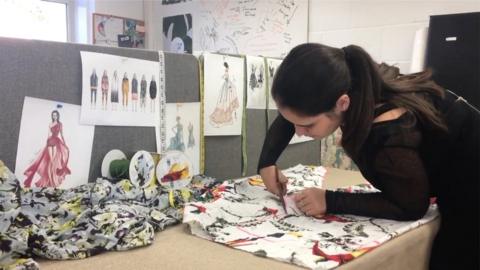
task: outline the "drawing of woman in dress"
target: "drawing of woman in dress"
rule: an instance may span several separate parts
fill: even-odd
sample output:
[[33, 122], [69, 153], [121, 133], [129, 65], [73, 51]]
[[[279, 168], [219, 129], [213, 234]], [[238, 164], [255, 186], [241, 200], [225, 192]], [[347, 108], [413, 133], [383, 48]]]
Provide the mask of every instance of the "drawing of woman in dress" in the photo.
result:
[[224, 81], [220, 90], [220, 94], [217, 100], [216, 107], [213, 112], [210, 116], [210, 122], [213, 126], [218, 127], [225, 125], [232, 124], [234, 119], [236, 119], [236, 111], [239, 107], [239, 103], [236, 92], [236, 89], [233, 83], [230, 79], [229, 72], [229, 67], [228, 63], [224, 62], [225, 72], [223, 76]]
[[131, 88], [132, 86], [132, 107], [133, 105], [132, 111], [137, 111], [138, 99], [138, 83], [137, 78], [135, 72], [133, 75], [132, 83]]
[[49, 135], [45, 146], [31, 165], [25, 170], [24, 174], [26, 178], [24, 182], [25, 187], [31, 187], [34, 176], [38, 174], [40, 177], [35, 184], [38, 187], [57, 187], [61, 185], [67, 175], [72, 174], [68, 167], [69, 155], [69, 149], [63, 136], [63, 126], [60, 120], [60, 113], [55, 109], [51, 114], [51, 118], [52, 122], [49, 126]]
[[149, 91], [151, 102], [151, 112], [155, 112], [155, 101], [157, 93], [157, 87], [155, 79], [155, 78], [152, 74], [152, 78], [150, 84]]
[[142, 75], [142, 77], [140, 85], [140, 105], [141, 111], [145, 112], [146, 104], [146, 96], [147, 82], [145, 78], [145, 75]]
[[129, 82], [126, 71], [122, 80], [122, 104], [123, 108], [125, 111], [128, 110], [128, 102], [129, 86]]
[[98, 79], [95, 68], [94, 68], [90, 77], [90, 82], [91, 96], [90, 94], [91, 102], [91, 108], [95, 109], [96, 106], [97, 94]]
[[189, 122], [188, 129], [188, 148], [194, 147], [195, 145], [195, 139], [193, 133], [193, 126], [191, 122]]
[[108, 71], [104, 70], [103, 75], [101, 81], [102, 100], [102, 109], [105, 110], [107, 109], [108, 89], [109, 89], [109, 81], [108, 77], [107, 72]]
[[251, 64], [251, 71], [249, 81], [249, 85], [252, 92], [257, 88], [258, 82], [257, 78], [255, 72], [256, 74], [256, 66], [253, 64]]
[[119, 95], [118, 80], [117, 71], [114, 71], [114, 73], [112, 81], [111, 92], [111, 96], [112, 110], [116, 111], [117, 105], [119, 102]]
[[170, 143], [167, 150], [178, 150], [184, 152], [185, 150], [185, 146], [183, 138], [183, 124], [179, 121], [181, 120], [180, 116], [177, 116], [176, 119], [177, 124], [172, 128], [172, 130], [175, 135], [170, 139]]

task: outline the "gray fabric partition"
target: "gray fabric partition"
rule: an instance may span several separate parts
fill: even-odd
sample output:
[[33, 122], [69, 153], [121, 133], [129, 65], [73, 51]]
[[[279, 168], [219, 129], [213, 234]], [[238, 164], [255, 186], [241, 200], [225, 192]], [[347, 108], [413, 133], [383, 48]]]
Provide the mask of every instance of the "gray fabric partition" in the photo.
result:
[[[15, 165], [22, 109], [24, 97], [28, 96], [80, 105], [81, 101], [81, 87], [82, 77], [80, 51], [90, 51], [154, 61], [158, 61], [158, 53], [154, 51], [104, 47], [88, 45], [16, 39], [0, 38], [0, 107], [2, 111], [0, 115], [0, 158], [9, 167], [14, 169]], [[101, 162], [105, 153], [114, 148], [121, 149], [130, 157], [138, 150], [156, 151], [156, 147], [154, 127], [127, 127], [97, 126], [95, 130], [90, 169], [89, 180], [93, 181], [100, 173]], [[165, 53], [166, 91], [167, 102], [199, 102], [199, 70], [198, 61], [191, 55], [173, 54]], [[240, 136], [217, 136], [215, 137], [205, 137], [205, 174], [220, 178], [233, 178], [240, 177], [242, 173], [242, 140]], [[247, 155], [247, 175], [255, 174], [258, 159], [266, 132], [266, 119], [264, 110], [247, 110], [247, 139], [246, 143]], [[281, 167], [288, 167], [299, 163], [310, 164], [320, 164], [320, 145], [318, 141], [289, 146], [278, 162]], [[269, 119], [274, 119], [276, 112], [271, 110]]]
[[[0, 106], [2, 113], [0, 117], [0, 159], [4, 161], [7, 166], [13, 169], [15, 164], [22, 108], [24, 97], [28, 96], [80, 105], [81, 101], [81, 83], [82, 79], [80, 51], [88, 51], [111, 54], [147, 60], [158, 61], [158, 55], [156, 51], [104, 47], [87, 45], [14, 39], [0, 38], [0, 91], [1, 95]], [[97, 126], [95, 130], [89, 180], [93, 181], [100, 173], [101, 161], [106, 152], [113, 148], [121, 149], [130, 157], [139, 149], [150, 151], [156, 151], [155, 134], [154, 128], [144, 127], [123, 127]], [[195, 58], [190, 55], [171, 54], [165, 53], [167, 102], [199, 102], [199, 81], [198, 64]]]
[[267, 122], [266, 115], [266, 111], [257, 109], [246, 109], [247, 117], [246, 130], [247, 138], [246, 142], [247, 158], [247, 168], [246, 175], [252, 175], [257, 174], [257, 170], [258, 162], [266, 133]]
[[234, 178], [239, 178], [242, 174], [242, 150], [241, 148], [242, 144], [241, 140], [242, 140], [241, 136], [205, 136], [205, 174], [214, 177], [221, 179]]
[[[297, 164], [312, 165], [320, 165], [320, 151], [321, 143], [318, 139], [313, 141], [310, 141], [296, 144], [292, 144], [287, 147], [280, 157], [277, 163], [282, 169], [297, 165]], [[268, 110], [268, 127], [274, 121], [278, 114], [278, 110]]]

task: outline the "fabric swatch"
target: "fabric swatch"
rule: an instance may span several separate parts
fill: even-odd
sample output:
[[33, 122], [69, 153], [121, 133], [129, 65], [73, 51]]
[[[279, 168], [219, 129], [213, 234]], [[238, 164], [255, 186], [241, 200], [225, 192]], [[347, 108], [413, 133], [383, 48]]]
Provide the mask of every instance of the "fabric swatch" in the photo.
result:
[[[225, 182], [217, 188], [216, 195], [213, 202], [204, 202], [186, 203], [183, 222], [189, 224], [192, 234], [233, 248], [250, 252], [256, 255], [315, 269], [331, 269], [351, 260], [377, 247], [383, 243], [397, 236], [432, 220], [438, 216], [436, 205], [431, 205], [425, 216], [421, 220], [410, 222], [403, 222], [350, 215], [326, 215], [319, 219], [309, 217], [297, 212], [290, 208], [292, 194], [307, 187], [321, 186], [325, 172], [324, 168], [299, 165], [283, 172], [289, 179], [287, 197], [287, 214], [283, 209], [281, 203], [277, 197], [267, 191], [261, 179], [257, 177], [245, 178], [231, 182]], [[379, 192], [370, 185], [367, 184], [341, 189], [346, 192]]]
[[195, 177], [188, 189], [167, 191], [154, 184], [144, 188], [135, 187], [130, 180], [126, 179], [113, 183], [100, 178], [95, 182], [68, 189], [40, 188], [22, 189], [15, 175], [0, 161], [0, 268], [13, 269], [38, 269], [38, 265], [31, 257], [35, 255], [43, 258], [59, 260], [81, 259], [111, 250], [126, 250], [151, 244], [154, 238], [154, 233], [181, 221], [185, 202], [198, 198], [214, 198], [208, 192], [211, 186], [217, 185], [216, 179], [206, 177]]

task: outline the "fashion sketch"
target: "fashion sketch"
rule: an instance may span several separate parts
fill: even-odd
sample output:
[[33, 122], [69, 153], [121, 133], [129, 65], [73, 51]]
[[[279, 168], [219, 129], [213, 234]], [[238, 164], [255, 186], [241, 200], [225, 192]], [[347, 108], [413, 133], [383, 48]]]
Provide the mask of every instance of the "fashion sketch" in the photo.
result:
[[40, 152], [37, 157], [29, 167], [25, 170], [24, 174], [26, 178], [24, 182], [25, 187], [31, 187], [34, 181], [35, 176], [38, 175], [39, 177], [35, 182], [35, 186], [40, 187], [57, 187], [61, 185], [67, 175], [72, 174], [68, 166], [69, 156], [69, 149], [63, 136], [63, 127], [60, 118], [59, 110], [54, 110], [51, 114], [51, 122], [48, 128], [48, 136], [45, 147]]
[[224, 62], [224, 74], [222, 77], [223, 83], [220, 89], [219, 94], [217, 101], [216, 106], [212, 114], [209, 115], [210, 123], [215, 127], [221, 127], [221, 126], [233, 124], [233, 122], [236, 118], [237, 109], [239, 108], [239, 103], [235, 87], [230, 76], [229, 71], [229, 66], [227, 62]]
[[132, 101], [132, 111], [136, 112], [138, 108], [138, 81], [135, 73], [134, 72], [131, 85]]
[[178, 150], [184, 152], [185, 150], [185, 146], [183, 136], [184, 132], [183, 131], [183, 125], [181, 122], [181, 117], [177, 115], [176, 120], [176, 124], [173, 128], [172, 126], [172, 133], [173, 131], [174, 135], [171, 139], [170, 137], [170, 143], [167, 149], [168, 150]]
[[147, 82], [145, 78], [145, 75], [142, 75], [140, 86], [140, 111], [145, 112], [146, 108], [146, 96]]
[[105, 110], [107, 109], [108, 94], [109, 88], [109, 79], [107, 74], [107, 70], [104, 70], [103, 75], [101, 81], [102, 100], [102, 109]]
[[188, 127], [188, 148], [191, 148], [195, 146], [195, 140], [193, 132], [193, 125], [190, 121]]
[[97, 74], [95, 69], [94, 68], [90, 77], [90, 81], [91, 97], [91, 101], [90, 99], [92, 109], [95, 109], [96, 105], [97, 94], [98, 78]]
[[157, 94], [157, 87], [155, 79], [155, 76], [152, 75], [152, 78], [150, 84], [149, 91], [151, 102], [151, 112], [155, 112], [155, 101]]
[[112, 110], [116, 112], [117, 108], [119, 101], [119, 88], [118, 84], [119, 84], [118, 80], [117, 71], [114, 71], [113, 80], [112, 78], [111, 94], [111, 98]]
[[129, 89], [129, 81], [126, 71], [122, 80], [122, 107], [125, 112], [128, 108]]

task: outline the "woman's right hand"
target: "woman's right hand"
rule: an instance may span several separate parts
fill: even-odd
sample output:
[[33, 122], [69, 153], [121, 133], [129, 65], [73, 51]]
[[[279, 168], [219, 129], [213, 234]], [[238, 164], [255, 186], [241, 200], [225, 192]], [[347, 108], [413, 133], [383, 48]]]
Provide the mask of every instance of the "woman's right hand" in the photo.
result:
[[[286, 185], [288, 181], [287, 177], [274, 165], [266, 167], [260, 169], [260, 175], [268, 191], [278, 196], [283, 196], [282, 191], [279, 187], [283, 186], [283, 191], [287, 190], [286, 189]], [[277, 174], [276, 170], [278, 170], [278, 180], [277, 178]]]

